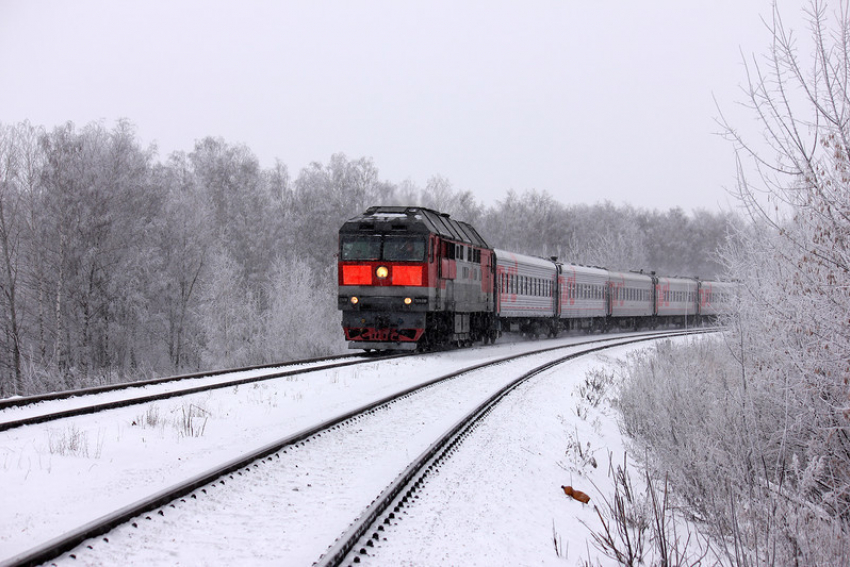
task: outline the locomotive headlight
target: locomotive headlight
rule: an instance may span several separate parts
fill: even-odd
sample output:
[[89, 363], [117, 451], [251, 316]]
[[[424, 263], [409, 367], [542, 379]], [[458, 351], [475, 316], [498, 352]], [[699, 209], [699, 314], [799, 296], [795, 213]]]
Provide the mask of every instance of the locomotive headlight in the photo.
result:
[[356, 296], [352, 296], [350, 299], [350, 301], [352, 305], [356, 305], [359, 301], [359, 298]]
[[376, 276], [380, 279], [384, 279], [388, 277], [389, 273], [389, 272], [388, 268], [384, 266], [381, 266], [376, 269]]
[[408, 297], [407, 297], [403, 299], [405, 305], [411, 305], [413, 301], [412, 298]]

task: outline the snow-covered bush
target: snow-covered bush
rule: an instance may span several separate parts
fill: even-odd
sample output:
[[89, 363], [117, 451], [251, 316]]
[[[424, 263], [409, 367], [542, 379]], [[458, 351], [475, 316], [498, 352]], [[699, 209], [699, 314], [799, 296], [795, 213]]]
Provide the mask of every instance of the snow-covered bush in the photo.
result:
[[319, 356], [344, 351], [344, 346], [341, 319], [336, 302], [336, 265], [323, 270], [313, 270], [308, 262], [299, 258], [279, 258], [274, 265], [269, 291], [270, 305], [264, 320], [265, 329], [264, 334], [265, 351], [275, 360], [287, 360]]
[[646, 456], [646, 464], [656, 479], [668, 477], [671, 488], [687, 514], [715, 537], [713, 547], [727, 565], [846, 565], [850, 548], [850, 524], [835, 506], [834, 497], [825, 492], [821, 476], [828, 471], [829, 454], [817, 456], [811, 450], [819, 446], [816, 418], [811, 415], [811, 407], [790, 399], [769, 375], [750, 374], [724, 340], [700, 340], [688, 345], [665, 345], [633, 362], [619, 394], [624, 430], [636, 442], [633, 454]]
[[823, 0], [813, 0], [808, 8], [811, 36], [807, 45], [784, 27], [777, 8], [768, 24], [771, 33], [768, 57], [748, 63], [747, 104], [763, 127], [763, 138], [754, 146], [729, 125], [726, 132], [735, 143], [739, 162], [738, 197], [751, 222], [723, 252], [730, 275], [740, 282], [740, 302], [729, 318], [724, 342], [672, 348], [635, 364], [621, 397], [625, 429], [636, 438], [656, 474], [669, 473], [672, 485], [694, 516], [712, 529], [729, 565], [850, 565], [850, 94], [850, 2], [838, 1], [832, 11]]

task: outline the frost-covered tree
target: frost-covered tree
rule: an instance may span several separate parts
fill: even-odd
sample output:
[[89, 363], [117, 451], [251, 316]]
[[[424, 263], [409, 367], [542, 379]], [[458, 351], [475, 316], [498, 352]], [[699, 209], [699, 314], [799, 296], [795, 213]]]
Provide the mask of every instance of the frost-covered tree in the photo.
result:
[[337, 230], [345, 220], [363, 211], [370, 206], [393, 203], [395, 186], [379, 179], [378, 169], [369, 157], [351, 161], [343, 153], [333, 154], [327, 166], [314, 161], [300, 172], [294, 184], [294, 203], [296, 219], [283, 253], [309, 257], [319, 266], [326, 265], [335, 256], [337, 245]]
[[639, 365], [621, 403], [627, 428], [643, 441], [650, 464], [670, 474], [694, 513], [715, 530], [724, 565], [848, 565], [850, 556], [850, 246], [850, 3], [841, 0], [830, 9], [825, 1], [813, 0], [807, 11], [810, 30], [806, 49], [784, 24], [776, 7], [768, 24], [771, 42], [766, 58], [748, 61], [747, 105], [762, 126], [763, 136], [752, 142], [728, 124], [727, 133], [736, 146], [739, 168], [738, 197], [750, 220], [723, 251], [730, 275], [740, 282], [740, 301], [732, 315], [722, 351], [697, 348], [679, 350], [680, 361], [668, 362], [674, 355], [664, 355]]
[[26, 216], [20, 181], [21, 169], [17, 132], [15, 128], [0, 124], [0, 267], [0, 304], [3, 308], [2, 327], [3, 331], [0, 340], [4, 354], [0, 359], [3, 364], [0, 368], [0, 393], [19, 393], [23, 391], [23, 383], [21, 355], [22, 341], [18, 281], [20, 274], [23, 239], [21, 233], [26, 228], [23, 220]]
[[340, 322], [341, 318], [334, 300], [336, 293], [336, 268], [333, 264], [324, 270], [313, 269], [308, 259], [282, 256], [274, 264], [270, 284], [271, 305], [264, 319], [265, 327], [263, 335], [269, 360], [286, 360], [317, 356], [331, 352], [344, 351], [343, 337]]
[[143, 297], [138, 293], [141, 282], [136, 276], [139, 258], [148, 246], [148, 225], [158, 212], [159, 203], [147, 188], [151, 151], [140, 148], [130, 123], [120, 122], [112, 131], [93, 123], [80, 132], [70, 122], [42, 137], [41, 147], [45, 157], [39, 203], [39, 246], [44, 253], [44, 275], [52, 304], [53, 363], [73, 380], [114, 367], [132, 367], [136, 362], [134, 350], [135, 316]]
[[[782, 429], [789, 452], [776, 457], [788, 461], [793, 453], [802, 459], [807, 492], [829, 512], [850, 522], [850, 351], [850, 12], [846, 1], [837, 2], [832, 12], [825, 1], [814, 0], [807, 11], [811, 28], [811, 51], [801, 54], [795, 34], [785, 28], [776, 8], [771, 23], [772, 43], [766, 62], [756, 60], [748, 65], [747, 103], [763, 126], [767, 149], [754, 145], [730, 127], [727, 134], [735, 141], [740, 165], [738, 197], [758, 228], [728, 253], [730, 266], [741, 279], [743, 292], [739, 327], [743, 361], [754, 379], [770, 380], [790, 410]], [[777, 462], [778, 474], [786, 471]]]

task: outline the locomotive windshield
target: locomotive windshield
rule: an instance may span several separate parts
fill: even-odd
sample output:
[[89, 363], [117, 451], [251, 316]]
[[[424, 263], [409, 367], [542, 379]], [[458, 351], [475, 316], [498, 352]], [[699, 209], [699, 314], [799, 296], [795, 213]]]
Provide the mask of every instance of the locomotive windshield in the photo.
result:
[[381, 237], [376, 235], [371, 236], [343, 236], [341, 239], [341, 260], [374, 261], [380, 260], [381, 241]]
[[384, 241], [382, 259], [389, 261], [423, 261], [425, 258], [425, 242], [424, 238], [407, 236], [403, 237], [387, 236]]
[[341, 240], [340, 259], [346, 261], [410, 261], [420, 262], [425, 260], [426, 250], [426, 242], [424, 237], [418, 236], [346, 235], [342, 235]]

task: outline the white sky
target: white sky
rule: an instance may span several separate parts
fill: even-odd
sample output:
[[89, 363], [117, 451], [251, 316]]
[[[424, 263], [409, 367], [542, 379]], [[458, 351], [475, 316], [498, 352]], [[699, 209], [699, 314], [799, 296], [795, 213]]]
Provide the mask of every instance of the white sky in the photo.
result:
[[[333, 152], [344, 152], [349, 158], [372, 157], [383, 179], [397, 183], [408, 178], [422, 187], [430, 176], [440, 174], [489, 205], [512, 189], [546, 191], [565, 204], [609, 201], [647, 208], [727, 208], [729, 200], [724, 189], [735, 185], [732, 147], [717, 136], [715, 96], [724, 111], [736, 115], [744, 73], [740, 54], [764, 53], [769, 38], [760, 18], [770, 16], [770, 0], [713, 0], [707, 3], [676, 0], [443, 1], [411, 2], [400, 0], [184, 1], [0, 0], [0, 123], [15, 123], [25, 119], [50, 128], [70, 120], [79, 127], [99, 119], [110, 128], [122, 116], [136, 125], [142, 144], [157, 143], [161, 160], [174, 150], [191, 151], [197, 139], [210, 135], [250, 147], [265, 168], [280, 158], [294, 176], [311, 161], [326, 163]], [[779, 1], [787, 23], [801, 30], [803, 1]]]

